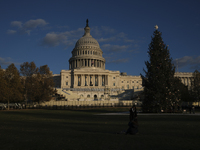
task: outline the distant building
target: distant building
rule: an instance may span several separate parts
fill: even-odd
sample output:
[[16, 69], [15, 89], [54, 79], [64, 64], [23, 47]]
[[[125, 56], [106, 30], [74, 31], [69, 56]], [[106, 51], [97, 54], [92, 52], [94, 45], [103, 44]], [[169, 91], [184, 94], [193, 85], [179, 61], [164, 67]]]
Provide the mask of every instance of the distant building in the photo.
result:
[[[73, 50], [72, 51], [72, 56], [69, 60], [69, 70], [61, 70], [61, 74], [54, 74], [55, 87], [57, 88], [59, 94], [64, 95], [67, 100], [71, 100], [88, 101], [95, 100], [116, 99], [114, 100], [123, 99], [132, 99], [134, 90], [139, 91], [143, 90], [142, 84], [142, 80], [140, 76], [130, 76], [123, 72], [107, 70], [105, 68], [105, 60], [102, 56], [103, 52], [100, 47], [98, 42], [90, 34], [90, 28], [87, 21], [86, 27], [84, 28], [85, 32], [83, 36], [77, 41]], [[191, 81], [192, 73], [177, 73], [174, 75], [181, 78], [183, 83], [187, 85], [191, 85]]]

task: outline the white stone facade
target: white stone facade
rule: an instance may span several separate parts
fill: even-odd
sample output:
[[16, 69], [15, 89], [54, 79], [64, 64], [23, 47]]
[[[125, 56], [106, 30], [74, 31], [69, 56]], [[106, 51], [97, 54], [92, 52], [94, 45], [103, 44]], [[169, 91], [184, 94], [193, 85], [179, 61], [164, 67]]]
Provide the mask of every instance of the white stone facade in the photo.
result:
[[[77, 99], [77, 95], [79, 95], [79, 100], [87, 101], [97, 99], [102, 100], [106, 99], [110, 99], [110, 96], [114, 95], [116, 96], [122, 93], [126, 90], [135, 89], [142, 89], [142, 80], [140, 76], [130, 76], [125, 73], [121, 73], [118, 71], [111, 71], [105, 69], [105, 60], [102, 56], [103, 53], [98, 43], [90, 34], [90, 28], [87, 21], [86, 27], [84, 29], [85, 33], [76, 43], [75, 47], [72, 52], [72, 56], [69, 60], [69, 70], [61, 70], [61, 74], [54, 74], [55, 87], [62, 90], [58, 90], [65, 92], [66, 98], [69, 97], [73, 99], [72, 93], [75, 93], [74, 99]], [[176, 73], [175, 76], [181, 77], [183, 84], [190, 86], [191, 82], [192, 73]]]

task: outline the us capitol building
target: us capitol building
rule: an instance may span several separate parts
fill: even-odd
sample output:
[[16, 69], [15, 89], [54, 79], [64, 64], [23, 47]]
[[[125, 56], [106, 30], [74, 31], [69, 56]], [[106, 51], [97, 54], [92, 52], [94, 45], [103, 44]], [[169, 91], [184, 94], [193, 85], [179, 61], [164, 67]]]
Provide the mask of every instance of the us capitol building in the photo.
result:
[[[55, 84], [55, 88], [57, 89], [57, 93], [64, 96], [66, 100], [70, 101], [71, 100], [85, 101], [102, 100], [120, 100], [124, 99], [129, 100], [133, 98], [137, 92], [143, 91], [142, 82], [142, 78], [139, 76], [130, 76], [125, 73], [118, 71], [111, 71], [105, 69], [105, 60], [102, 55], [103, 55], [103, 51], [101, 49], [97, 40], [93, 38], [90, 34], [90, 28], [88, 24], [88, 19], [86, 22], [86, 26], [84, 29], [84, 35], [77, 41], [73, 50], [72, 51], [72, 56], [69, 60], [69, 70], [61, 70], [60, 74], [54, 74], [53, 76]], [[177, 73], [174, 75], [179, 77], [185, 85], [191, 85], [191, 81], [192, 73]]]

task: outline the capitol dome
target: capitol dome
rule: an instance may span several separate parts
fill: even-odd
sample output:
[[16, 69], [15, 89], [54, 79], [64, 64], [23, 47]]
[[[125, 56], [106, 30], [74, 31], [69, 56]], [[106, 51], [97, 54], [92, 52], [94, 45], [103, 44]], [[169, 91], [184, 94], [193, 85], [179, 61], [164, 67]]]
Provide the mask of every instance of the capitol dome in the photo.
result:
[[96, 39], [93, 38], [90, 34], [90, 29], [87, 25], [85, 28], [85, 35], [84, 33], [83, 37], [80, 38], [76, 43], [75, 48], [80, 48], [84, 46], [92, 46], [98, 48], [100, 48], [99, 44]]
[[72, 56], [69, 60], [69, 69], [75, 69], [88, 68], [105, 69], [105, 60], [102, 56], [103, 53], [101, 49], [100, 48], [99, 44], [96, 39], [93, 38], [90, 34], [90, 28], [88, 25], [88, 19], [86, 22], [86, 26], [84, 29], [85, 33], [84, 34], [76, 43], [74, 48], [72, 52]]

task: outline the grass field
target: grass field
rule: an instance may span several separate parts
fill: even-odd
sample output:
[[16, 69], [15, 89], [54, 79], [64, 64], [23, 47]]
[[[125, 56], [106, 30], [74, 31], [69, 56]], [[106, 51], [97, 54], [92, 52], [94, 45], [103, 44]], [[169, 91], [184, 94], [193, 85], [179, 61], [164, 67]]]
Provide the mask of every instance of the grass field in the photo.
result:
[[176, 116], [178, 115], [138, 115], [139, 127], [139, 134], [133, 135], [115, 134], [118, 132], [128, 128], [128, 115], [118, 116], [120, 115], [93, 115], [96, 114], [115, 111], [120, 111], [116, 108], [108, 109], [110, 108], [102, 109], [72, 110], [22, 110], [0, 111], [0, 150], [20, 150], [27, 149], [37, 150], [42, 149], [49, 150], [54, 149], [58, 150], [71, 149], [82, 149], [105, 150], [110, 149], [117, 150], [119, 149], [124, 150], [128, 149], [141, 150], [149, 149], [162, 150], [198, 150], [200, 147], [200, 116], [188, 115]]

